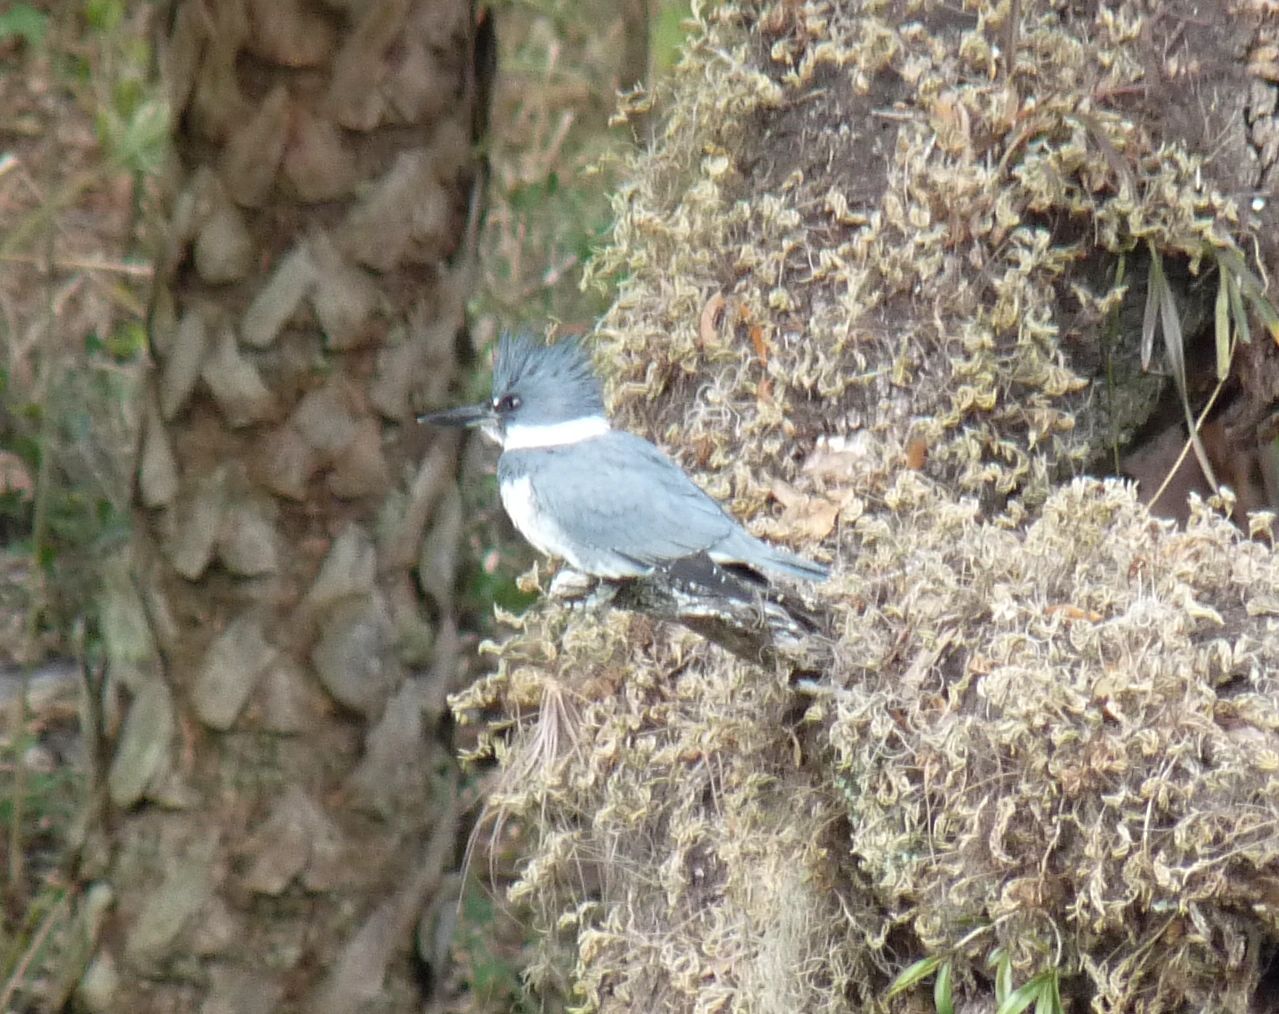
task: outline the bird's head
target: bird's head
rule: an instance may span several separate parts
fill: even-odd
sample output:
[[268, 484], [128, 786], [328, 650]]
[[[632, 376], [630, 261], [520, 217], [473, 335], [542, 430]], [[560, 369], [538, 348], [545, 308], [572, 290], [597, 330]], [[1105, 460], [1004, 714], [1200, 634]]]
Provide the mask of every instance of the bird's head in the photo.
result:
[[494, 364], [491, 400], [487, 403], [436, 412], [419, 417], [420, 422], [438, 425], [478, 427], [508, 450], [566, 445], [599, 435], [608, 429], [600, 383], [594, 372], [587, 354], [576, 340], [565, 340], [549, 346], [527, 335], [505, 336], [500, 342]]

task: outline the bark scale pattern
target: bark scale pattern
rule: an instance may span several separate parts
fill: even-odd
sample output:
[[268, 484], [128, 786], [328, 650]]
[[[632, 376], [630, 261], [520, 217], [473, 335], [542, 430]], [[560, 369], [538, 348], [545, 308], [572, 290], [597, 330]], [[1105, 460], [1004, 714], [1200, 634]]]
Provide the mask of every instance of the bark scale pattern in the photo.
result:
[[421, 1009], [423, 979], [437, 978], [442, 959], [429, 912], [446, 910], [456, 835], [456, 775], [441, 718], [457, 667], [458, 641], [451, 592], [462, 516], [449, 443], [424, 449], [412, 413], [441, 399], [452, 376], [468, 281], [477, 176], [472, 144], [477, 115], [474, 14], [467, 0], [387, 0], [373, 4], [208, 0], [175, 4], [166, 31], [163, 66], [177, 141], [151, 315], [154, 362], [137, 471], [137, 537], [128, 551], [103, 562], [102, 627], [110, 674], [102, 710], [107, 742], [102, 811], [84, 853], [86, 960], [76, 980], [80, 1002], [93, 1010], [329, 1011]]

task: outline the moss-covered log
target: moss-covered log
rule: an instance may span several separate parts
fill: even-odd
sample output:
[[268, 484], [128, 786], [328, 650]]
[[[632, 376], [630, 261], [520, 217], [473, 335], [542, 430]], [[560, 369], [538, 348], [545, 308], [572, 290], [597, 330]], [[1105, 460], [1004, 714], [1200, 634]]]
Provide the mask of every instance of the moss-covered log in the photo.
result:
[[491, 805], [535, 825], [530, 858], [514, 894], [538, 912], [547, 945], [535, 972], [548, 982], [564, 974], [586, 1008], [614, 1011], [919, 1009], [910, 994], [886, 998], [893, 977], [921, 957], [948, 964], [958, 1000], [989, 1003], [997, 990], [991, 955], [1006, 955], [1014, 984], [1052, 980], [1075, 1010], [1247, 1010], [1279, 940], [1279, 568], [1270, 516], [1233, 523], [1201, 504], [1183, 529], [1153, 518], [1125, 483], [1091, 478], [1146, 420], [1166, 381], [1145, 371], [1146, 298], [1166, 278], [1186, 349], [1216, 340], [1215, 294], [1225, 274], [1252, 291], [1249, 344], [1228, 315], [1252, 405], [1274, 405], [1275, 347], [1258, 281], [1278, 266], [1276, 217], [1275, 20], [1260, 5], [772, 3], [718, 6], [699, 27], [670, 95], [665, 128], [618, 195], [616, 239], [595, 269], [619, 288], [596, 344], [619, 413], [663, 442], [758, 531], [833, 560], [835, 576], [815, 594], [835, 633], [829, 665], [801, 677], [779, 660], [756, 665], [643, 613], [538, 607], [501, 651], [499, 672], [454, 703], [462, 717], [535, 712], [540, 717], [501, 734], [506, 777]]

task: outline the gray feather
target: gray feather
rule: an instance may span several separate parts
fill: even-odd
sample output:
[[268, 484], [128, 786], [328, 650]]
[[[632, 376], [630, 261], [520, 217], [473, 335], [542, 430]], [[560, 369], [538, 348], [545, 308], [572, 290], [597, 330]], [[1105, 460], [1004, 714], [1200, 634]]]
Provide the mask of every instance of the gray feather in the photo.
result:
[[719, 563], [738, 563], [758, 571], [815, 581], [826, 577], [826, 568], [752, 537], [658, 448], [634, 434], [615, 430], [597, 438], [565, 446], [504, 453], [499, 463], [499, 481], [527, 477], [541, 512], [553, 519], [578, 558], [568, 562], [587, 572], [617, 577], [646, 574], [654, 567], [703, 552]]

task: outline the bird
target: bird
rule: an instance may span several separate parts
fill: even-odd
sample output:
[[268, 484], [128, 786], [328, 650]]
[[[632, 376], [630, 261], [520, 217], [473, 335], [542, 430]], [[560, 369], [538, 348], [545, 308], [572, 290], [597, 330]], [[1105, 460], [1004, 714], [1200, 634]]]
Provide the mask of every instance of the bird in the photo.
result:
[[692, 558], [705, 558], [768, 583], [777, 578], [817, 583], [828, 578], [828, 567], [752, 536], [658, 447], [640, 436], [612, 426], [605, 412], [602, 387], [584, 347], [575, 338], [548, 344], [523, 333], [501, 338], [494, 362], [490, 401], [424, 414], [417, 419], [427, 425], [478, 428], [502, 447], [497, 467], [501, 503], [516, 528], [541, 554], [562, 559], [580, 573], [604, 579], [638, 578]]

